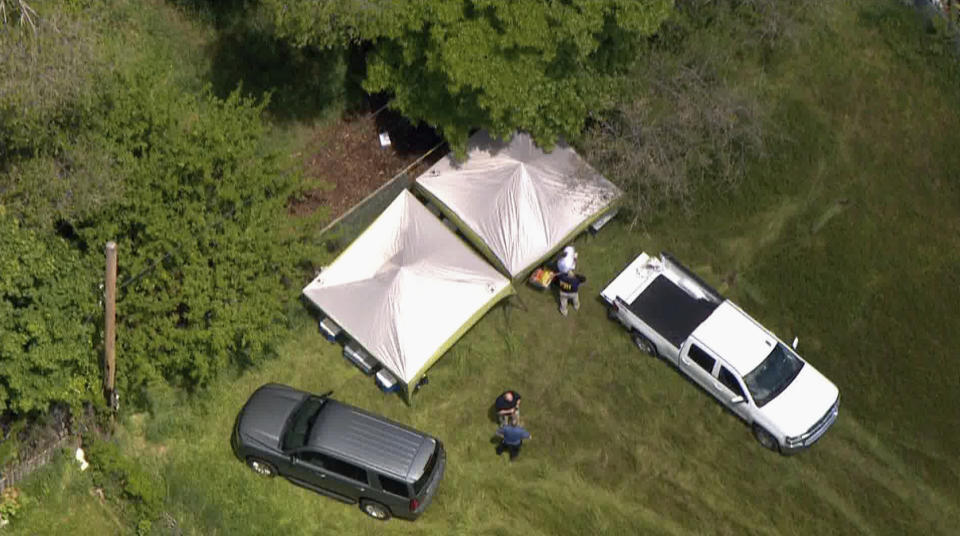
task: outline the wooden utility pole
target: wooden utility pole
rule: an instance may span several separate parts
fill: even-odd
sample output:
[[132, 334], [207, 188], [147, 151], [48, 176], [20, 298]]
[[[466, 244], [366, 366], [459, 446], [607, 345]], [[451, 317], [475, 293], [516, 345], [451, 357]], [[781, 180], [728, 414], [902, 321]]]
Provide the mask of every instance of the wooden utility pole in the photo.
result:
[[115, 242], [111, 241], [106, 244], [105, 306], [105, 326], [104, 335], [105, 361], [104, 388], [108, 406], [112, 409], [116, 409], [115, 384], [115, 351], [116, 329], [115, 325], [116, 315], [116, 289], [117, 267], [117, 246]]

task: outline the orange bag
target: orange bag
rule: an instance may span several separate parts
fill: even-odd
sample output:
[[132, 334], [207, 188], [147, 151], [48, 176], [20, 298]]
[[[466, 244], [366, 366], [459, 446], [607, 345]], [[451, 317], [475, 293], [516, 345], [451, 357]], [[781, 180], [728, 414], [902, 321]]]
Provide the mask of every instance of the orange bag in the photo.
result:
[[531, 275], [528, 281], [531, 285], [537, 288], [544, 289], [549, 288], [556, 274], [554, 271], [542, 267], [536, 269]]

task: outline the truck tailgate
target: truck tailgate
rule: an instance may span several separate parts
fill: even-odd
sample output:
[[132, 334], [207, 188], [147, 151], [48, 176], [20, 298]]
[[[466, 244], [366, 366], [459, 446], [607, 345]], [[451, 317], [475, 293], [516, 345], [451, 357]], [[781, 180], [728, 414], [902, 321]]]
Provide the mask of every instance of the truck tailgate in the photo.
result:
[[641, 253], [602, 290], [601, 295], [608, 303], [613, 304], [618, 297], [627, 302], [632, 301], [642, 290], [649, 280], [656, 276], [658, 272], [652, 264], [650, 256], [646, 253]]

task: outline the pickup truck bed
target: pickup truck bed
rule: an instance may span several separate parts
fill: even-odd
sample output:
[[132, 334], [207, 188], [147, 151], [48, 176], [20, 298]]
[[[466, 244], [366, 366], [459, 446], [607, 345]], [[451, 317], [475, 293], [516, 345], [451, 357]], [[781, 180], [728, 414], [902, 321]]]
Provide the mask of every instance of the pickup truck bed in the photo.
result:
[[703, 321], [717, 308], [718, 304], [708, 300], [694, 298], [665, 276], [659, 274], [632, 302], [627, 305], [631, 312], [678, 348]]

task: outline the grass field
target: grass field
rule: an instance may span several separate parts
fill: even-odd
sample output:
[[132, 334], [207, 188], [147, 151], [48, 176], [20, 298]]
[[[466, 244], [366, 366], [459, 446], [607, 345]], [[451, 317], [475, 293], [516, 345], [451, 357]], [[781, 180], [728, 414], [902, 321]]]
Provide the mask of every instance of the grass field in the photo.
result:
[[[960, 434], [956, 430], [960, 368], [951, 359], [960, 337], [960, 91], [956, 69], [945, 68], [926, 53], [927, 41], [911, 12], [892, 2], [856, 2], [833, 5], [799, 48], [763, 73], [763, 98], [772, 102], [780, 135], [735, 191], [702, 190], [689, 210], [667, 209], [641, 231], [614, 221], [598, 235], [579, 239], [580, 265], [589, 279], [582, 309], [564, 320], [551, 296], [525, 287], [511, 303], [495, 308], [439, 361], [412, 407], [381, 393], [318, 334], [304, 313], [281, 358], [187, 400], [170, 391], [155, 392], [153, 412], [125, 417], [121, 435], [123, 448], [161, 478], [167, 490], [167, 509], [183, 534], [704, 534], [955, 534], [960, 524]], [[745, 426], [664, 363], [638, 353], [621, 327], [607, 320], [596, 293], [638, 252], [669, 250], [784, 339], [800, 336], [800, 352], [839, 386], [842, 398], [839, 421], [812, 450], [787, 459], [762, 450]], [[375, 522], [359, 511], [282, 481], [258, 479], [231, 455], [228, 438], [235, 414], [255, 387], [271, 380], [318, 392], [333, 389], [339, 398], [441, 437], [449, 452], [448, 471], [432, 507], [416, 522]], [[25, 487], [27, 494], [52, 498], [27, 510], [8, 533], [26, 534], [105, 534], [115, 525], [113, 515], [87, 494], [88, 483], [62, 464], [44, 471]], [[495, 455], [487, 408], [505, 387], [523, 393], [525, 421], [533, 436], [516, 463]]]

